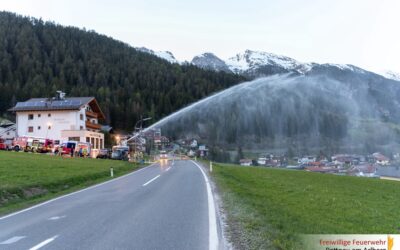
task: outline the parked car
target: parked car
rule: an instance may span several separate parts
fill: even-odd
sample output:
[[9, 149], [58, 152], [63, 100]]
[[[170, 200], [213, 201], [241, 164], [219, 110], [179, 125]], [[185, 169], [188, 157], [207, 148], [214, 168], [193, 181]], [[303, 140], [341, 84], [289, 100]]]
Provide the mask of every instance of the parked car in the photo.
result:
[[114, 146], [112, 149], [111, 159], [118, 160], [129, 160], [128, 153], [129, 155], [129, 147], [127, 146]]
[[111, 150], [109, 149], [100, 149], [98, 154], [96, 158], [103, 159], [107, 159], [111, 158]]

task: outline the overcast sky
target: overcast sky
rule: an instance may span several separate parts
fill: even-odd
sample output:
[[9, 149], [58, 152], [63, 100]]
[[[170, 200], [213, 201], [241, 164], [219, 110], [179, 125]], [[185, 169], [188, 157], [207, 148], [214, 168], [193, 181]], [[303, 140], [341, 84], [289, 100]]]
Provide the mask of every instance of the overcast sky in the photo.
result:
[[144, 46], [154, 50], [170, 50], [178, 60], [191, 60], [192, 56], [207, 52], [213, 52], [223, 60], [247, 49], [264, 51], [288, 56], [304, 62], [333, 63], [347, 63], [357, 65], [370, 70], [378, 71], [388, 69], [400, 72], [400, 0], [394, 0], [224, 0], [145, 0], [141, 1], [103, 0], [0, 0], [0, 9], [54, 21], [59, 24], [75, 26], [93, 30], [125, 42], [133, 46]]

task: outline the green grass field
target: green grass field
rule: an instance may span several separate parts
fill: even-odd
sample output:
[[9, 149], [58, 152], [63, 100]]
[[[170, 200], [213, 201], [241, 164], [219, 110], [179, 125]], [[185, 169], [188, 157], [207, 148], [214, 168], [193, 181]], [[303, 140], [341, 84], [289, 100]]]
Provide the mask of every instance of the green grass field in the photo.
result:
[[110, 179], [110, 166], [114, 168], [115, 177], [137, 169], [138, 166], [128, 162], [96, 159], [70, 158], [64, 158], [53, 156], [18, 152], [12, 152], [0, 151], [0, 214], [7, 213], [59, 195], [73, 191], [105, 180]]
[[300, 234], [400, 234], [400, 182], [365, 178], [312, 173], [303, 171], [249, 167], [242, 167], [220, 164], [214, 164], [213, 178], [216, 182], [222, 196], [229, 226], [228, 233], [235, 245], [240, 249], [298, 249], [296, 243]]

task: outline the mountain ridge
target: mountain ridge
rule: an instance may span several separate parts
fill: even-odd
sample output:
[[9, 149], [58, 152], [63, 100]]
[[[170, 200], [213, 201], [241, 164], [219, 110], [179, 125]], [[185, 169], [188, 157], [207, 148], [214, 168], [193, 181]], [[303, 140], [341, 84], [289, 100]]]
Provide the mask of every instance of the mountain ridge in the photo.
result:
[[[379, 72], [370, 71], [354, 65], [350, 64], [321, 63], [309, 62], [304, 63], [290, 57], [276, 54], [268, 52], [251, 50], [248, 49], [243, 52], [230, 57], [224, 60], [219, 57], [212, 52], [205, 52], [199, 55], [194, 56], [190, 63], [198, 67], [203, 69], [237, 74], [252, 78], [257, 78], [282, 73], [286, 73], [305, 74], [310, 71], [313, 67], [321, 65], [335, 67], [344, 70], [356, 70], [360, 72], [370, 72], [381, 76], [391, 80], [400, 81], [400, 73], [390, 70]], [[170, 51], [164, 51], [155, 52], [144, 47], [142, 51], [155, 55], [172, 63], [188, 63], [187, 61], [181, 62], [176, 59]], [[168, 53], [173, 59], [173, 61], [162, 54]]]

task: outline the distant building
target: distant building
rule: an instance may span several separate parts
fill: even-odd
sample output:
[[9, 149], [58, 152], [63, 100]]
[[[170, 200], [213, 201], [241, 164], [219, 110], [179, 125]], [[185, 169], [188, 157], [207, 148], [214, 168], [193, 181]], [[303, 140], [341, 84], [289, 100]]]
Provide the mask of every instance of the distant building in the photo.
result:
[[382, 165], [389, 165], [390, 161], [390, 159], [382, 154], [377, 152], [375, 153], [372, 154], [372, 155], [375, 160], [377, 164]]
[[12, 140], [16, 135], [16, 125], [12, 122], [5, 120], [0, 123], [0, 139], [8, 140]]
[[101, 127], [98, 120], [106, 119], [98, 103], [94, 97], [65, 97], [65, 93], [58, 92], [58, 96], [53, 98], [33, 98], [23, 102], [18, 102], [15, 107], [8, 110], [16, 113], [16, 136], [24, 136], [44, 138], [54, 140], [56, 144], [61, 142], [70, 140], [91, 143], [93, 149], [100, 149], [104, 148], [104, 134], [100, 131]]
[[351, 175], [359, 176], [364, 177], [377, 177], [376, 172], [377, 174], [377, 169], [374, 165], [367, 163], [363, 164], [362, 164], [351, 167], [348, 171], [348, 174]]
[[266, 165], [267, 159], [266, 157], [259, 157], [257, 161], [257, 164], [262, 166]]

